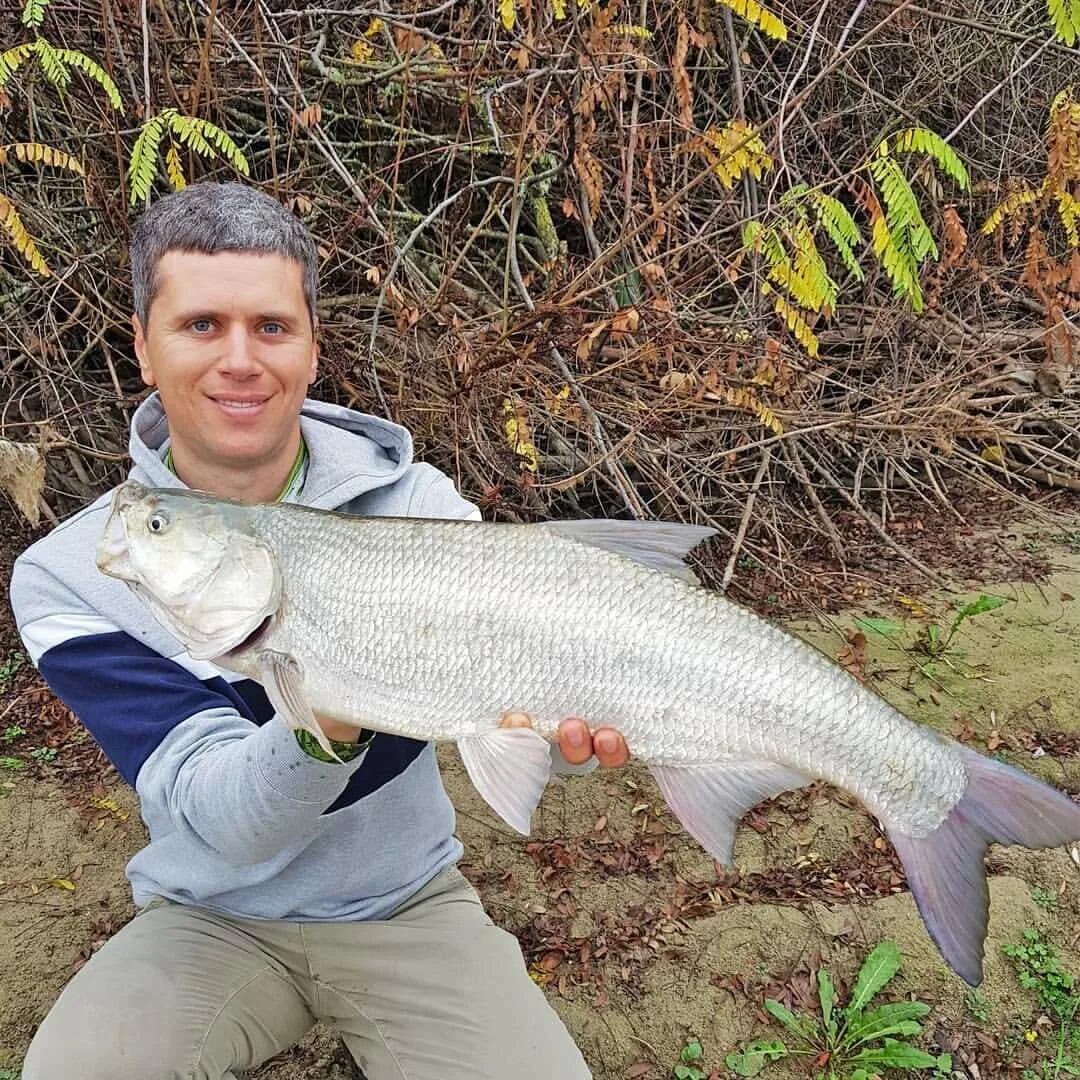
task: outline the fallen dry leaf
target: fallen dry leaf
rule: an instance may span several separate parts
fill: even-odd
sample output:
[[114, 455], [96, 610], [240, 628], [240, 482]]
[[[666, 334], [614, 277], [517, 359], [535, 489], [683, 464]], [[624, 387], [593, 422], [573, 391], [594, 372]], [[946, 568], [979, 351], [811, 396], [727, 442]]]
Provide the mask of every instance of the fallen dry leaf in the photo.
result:
[[861, 630], [847, 633], [848, 644], [841, 649], [837, 657], [837, 661], [844, 669], [861, 683], [866, 683], [866, 648], [867, 640], [865, 634]]

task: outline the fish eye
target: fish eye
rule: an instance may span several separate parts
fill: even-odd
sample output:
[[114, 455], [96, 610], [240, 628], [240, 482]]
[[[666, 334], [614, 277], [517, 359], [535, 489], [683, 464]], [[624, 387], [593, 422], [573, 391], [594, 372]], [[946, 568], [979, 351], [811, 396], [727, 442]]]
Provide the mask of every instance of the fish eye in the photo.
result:
[[169, 523], [167, 515], [161, 512], [157, 512], [148, 519], [147, 526], [150, 532], [159, 533], [165, 530]]

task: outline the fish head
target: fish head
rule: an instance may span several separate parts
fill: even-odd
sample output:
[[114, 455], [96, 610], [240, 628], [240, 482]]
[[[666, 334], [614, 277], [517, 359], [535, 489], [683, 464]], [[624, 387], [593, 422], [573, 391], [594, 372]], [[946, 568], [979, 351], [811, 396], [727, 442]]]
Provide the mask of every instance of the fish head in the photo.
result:
[[109, 517], [97, 547], [96, 564], [101, 572], [125, 582], [195, 659], [215, 659], [243, 644], [280, 606], [282, 577], [272, 551], [253, 531], [253, 508], [184, 490], [152, 489], [130, 480], [114, 492]]

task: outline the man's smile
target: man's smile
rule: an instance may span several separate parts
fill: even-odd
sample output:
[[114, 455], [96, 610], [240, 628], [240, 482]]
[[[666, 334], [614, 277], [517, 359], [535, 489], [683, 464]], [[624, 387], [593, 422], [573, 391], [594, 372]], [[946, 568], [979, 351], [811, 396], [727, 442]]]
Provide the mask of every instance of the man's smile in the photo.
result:
[[253, 417], [259, 413], [270, 399], [270, 395], [245, 395], [221, 394], [206, 396], [225, 413], [230, 416], [241, 416], [247, 418]]

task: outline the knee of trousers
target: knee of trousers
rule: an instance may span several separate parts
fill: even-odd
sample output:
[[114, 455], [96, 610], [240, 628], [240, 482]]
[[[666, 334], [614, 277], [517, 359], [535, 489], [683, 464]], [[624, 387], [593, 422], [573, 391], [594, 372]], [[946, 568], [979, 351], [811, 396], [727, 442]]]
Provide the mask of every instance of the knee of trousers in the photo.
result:
[[[21, 1080], [211, 1080], [210, 1074], [192, 1061], [192, 1047], [173, 1046], [161, 1037], [162, 1031], [146, 1032], [143, 1039], [128, 1038], [120, 1029], [105, 1026], [93, 1036], [87, 1032], [67, 1032], [45, 1022], [31, 1043], [22, 1067]], [[218, 1073], [212, 1080], [223, 1080], [223, 1074]]]

